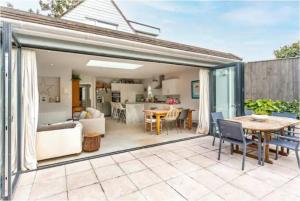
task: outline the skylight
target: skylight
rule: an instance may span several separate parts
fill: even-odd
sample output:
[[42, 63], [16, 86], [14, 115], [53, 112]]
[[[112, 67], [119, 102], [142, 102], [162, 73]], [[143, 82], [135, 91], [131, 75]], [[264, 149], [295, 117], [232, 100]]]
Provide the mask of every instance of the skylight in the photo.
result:
[[86, 64], [88, 67], [92, 67], [107, 68], [124, 69], [126, 69], [133, 70], [141, 67], [143, 65], [137, 64], [128, 63], [118, 62], [113, 62], [97, 60], [91, 60]]

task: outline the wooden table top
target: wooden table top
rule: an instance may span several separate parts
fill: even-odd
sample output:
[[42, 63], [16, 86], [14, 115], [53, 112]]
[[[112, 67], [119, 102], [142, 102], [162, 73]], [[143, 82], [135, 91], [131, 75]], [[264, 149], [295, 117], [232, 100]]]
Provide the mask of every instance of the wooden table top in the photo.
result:
[[265, 121], [259, 122], [261, 121], [254, 121], [251, 116], [252, 115], [246, 116], [235, 117], [229, 120], [241, 123], [243, 128], [245, 129], [252, 130], [269, 132], [273, 131], [277, 131], [285, 128], [289, 126], [294, 126], [292, 125], [300, 124], [300, 120], [282, 117], [268, 116], [267, 120]]

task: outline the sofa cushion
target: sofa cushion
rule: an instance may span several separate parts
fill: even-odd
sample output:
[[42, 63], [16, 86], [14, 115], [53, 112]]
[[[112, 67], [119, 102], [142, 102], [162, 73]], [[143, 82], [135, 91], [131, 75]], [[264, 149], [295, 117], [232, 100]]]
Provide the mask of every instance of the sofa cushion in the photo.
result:
[[77, 125], [76, 124], [72, 122], [67, 122], [69, 123], [56, 124], [44, 126], [39, 127], [37, 130], [37, 132], [47, 131], [56, 130], [66, 129], [73, 128]]

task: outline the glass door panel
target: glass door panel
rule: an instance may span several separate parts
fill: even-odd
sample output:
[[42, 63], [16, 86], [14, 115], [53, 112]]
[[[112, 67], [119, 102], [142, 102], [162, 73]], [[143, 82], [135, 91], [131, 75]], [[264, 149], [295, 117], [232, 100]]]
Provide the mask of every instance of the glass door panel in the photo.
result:
[[216, 111], [221, 112], [222, 112], [225, 118], [230, 118], [234, 116], [235, 116], [236, 112], [235, 93], [235, 89], [234, 85], [235, 79], [235, 67], [228, 67], [230, 68], [218, 69], [214, 71], [214, 75], [216, 80], [216, 103], [215, 107]]
[[243, 75], [243, 63], [235, 63], [218, 67], [211, 71], [211, 84], [212, 102], [212, 106], [211, 108], [212, 112], [222, 112], [225, 118], [230, 118], [241, 115], [243, 110], [243, 80], [244, 80]]

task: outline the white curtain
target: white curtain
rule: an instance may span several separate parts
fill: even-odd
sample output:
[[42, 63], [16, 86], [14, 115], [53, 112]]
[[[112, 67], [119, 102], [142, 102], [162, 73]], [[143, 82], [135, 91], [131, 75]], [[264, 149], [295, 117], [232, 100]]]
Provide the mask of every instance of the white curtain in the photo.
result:
[[22, 141], [22, 170], [30, 169], [34, 169], [37, 167], [36, 150], [36, 133], [38, 121], [39, 96], [38, 93], [38, 85], [37, 70], [36, 55], [35, 51], [29, 50], [22, 50], [21, 66], [22, 80], [22, 108], [21, 112], [22, 116], [22, 129], [23, 133], [21, 141]]
[[209, 132], [209, 107], [210, 109], [209, 100], [209, 70], [204, 69], [200, 69], [199, 72], [199, 81], [200, 85], [199, 90], [199, 120], [198, 124], [197, 133], [206, 134], [210, 133]]

